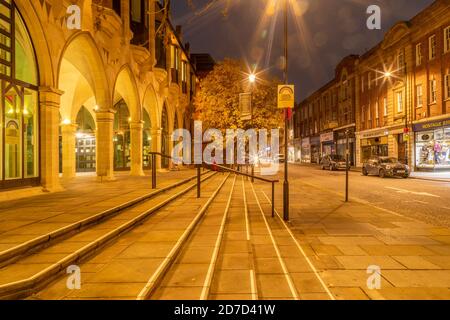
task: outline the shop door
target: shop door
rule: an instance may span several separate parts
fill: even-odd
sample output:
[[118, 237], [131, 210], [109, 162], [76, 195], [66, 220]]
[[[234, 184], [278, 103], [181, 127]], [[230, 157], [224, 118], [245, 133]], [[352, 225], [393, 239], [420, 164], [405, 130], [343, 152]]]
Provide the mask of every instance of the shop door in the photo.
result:
[[398, 155], [397, 157], [400, 163], [406, 164], [406, 143], [403, 138], [403, 134], [399, 134], [397, 137], [398, 147]]

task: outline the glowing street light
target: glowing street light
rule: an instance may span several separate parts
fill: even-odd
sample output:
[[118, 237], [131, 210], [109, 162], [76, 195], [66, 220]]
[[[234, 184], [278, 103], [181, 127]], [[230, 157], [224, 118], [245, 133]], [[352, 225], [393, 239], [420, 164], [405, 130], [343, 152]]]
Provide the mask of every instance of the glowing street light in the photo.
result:
[[254, 74], [250, 74], [249, 77], [249, 82], [251, 83], [255, 83], [256, 81], [256, 75]]

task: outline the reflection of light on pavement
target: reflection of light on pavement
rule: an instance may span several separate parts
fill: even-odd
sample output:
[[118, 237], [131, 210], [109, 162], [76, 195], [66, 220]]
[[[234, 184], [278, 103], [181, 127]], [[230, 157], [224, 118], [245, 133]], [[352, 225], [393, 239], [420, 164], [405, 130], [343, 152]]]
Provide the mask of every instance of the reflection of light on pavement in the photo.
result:
[[398, 193], [402, 193], [418, 195], [432, 197], [439, 198], [441, 197], [433, 194], [432, 194], [424, 192], [415, 192], [403, 189], [396, 188], [392, 187], [386, 187], [384, 188], [389, 189], [397, 191]]

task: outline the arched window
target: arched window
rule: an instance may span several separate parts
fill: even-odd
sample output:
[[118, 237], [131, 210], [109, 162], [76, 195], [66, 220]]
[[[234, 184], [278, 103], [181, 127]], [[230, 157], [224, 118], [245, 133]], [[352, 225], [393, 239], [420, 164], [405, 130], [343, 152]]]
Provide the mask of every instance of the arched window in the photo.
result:
[[14, 187], [20, 185], [35, 185], [39, 183], [38, 174], [39, 176], [38, 149], [39, 145], [38, 126], [39, 121], [38, 106], [38, 70], [33, 45], [24, 22], [16, 8], [13, 1], [0, 1], [0, 85], [1, 99], [0, 110], [2, 130], [0, 136], [0, 160], [1, 164], [0, 171], [1, 182], [0, 187]]
[[77, 126], [76, 141], [76, 172], [95, 172], [96, 168], [96, 139], [95, 134], [96, 128], [95, 121], [92, 115], [86, 107], [82, 106], [79, 111], [77, 115], [76, 122]]
[[116, 111], [114, 123], [114, 166], [116, 171], [125, 170], [129, 170], [131, 167], [131, 145], [130, 122], [131, 120], [129, 110], [124, 100], [120, 100], [115, 106], [115, 111]]

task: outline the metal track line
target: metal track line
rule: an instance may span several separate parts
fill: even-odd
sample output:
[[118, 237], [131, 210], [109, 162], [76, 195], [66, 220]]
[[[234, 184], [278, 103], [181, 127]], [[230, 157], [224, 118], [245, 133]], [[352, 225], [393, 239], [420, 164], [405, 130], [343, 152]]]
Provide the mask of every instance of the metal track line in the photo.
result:
[[253, 184], [251, 184], [251, 187], [257, 203], [264, 221], [272, 242], [274, 248], [276, 252], [278, 259], [283, 271], [283, 273], [289, 286], [292, 295], [295, 300], [299, 300], [299, 296], [292, 279], [287, 268], [285, 263], [282, 257], [278, 246], [274, 237], [271, 229], [266, 218], [260, 202], [258, 198], [255, 190]]
[[[315, 275], [318, 280], [321, 284], [323, 288], [327, 293], [331, 300], [336, 300], [334, 296], [326, 285], [325, 283], [319, 274], [318, 270], [315, 267], [311, 261], [306, 254], [302, 247], [297, 240], [290, 229], [285, 222], [281, 217], [276, 209], [275, 212], [277, 216], [280, 220], [287, 231], [294, 241], [297, 247], [306, 260], [309, 266]], [[263, 190], [262, 193], [266, 199], [269, 203], [271, 205], [272, 203], [269, 198]]]
[[204, 283], [202, 292], [199, 300], [207, 300], [209, 296], [214, 271], [216, 266], [219, 253], [224, 234], [226, 222], [228, 217], [229, 210], [231, 205], [232, 198], [235, 187], [237, 176], [235, 176], [233, 182], [232, 186], [226, 207], [224, 213], [221, 225], [215, 245], [212, 257]]
[[[244, 203], [245, 217], [246, 225], [247, 241], [251, 241], [250, 225], [249, 220], [248, 208], [248, 204], [245, 190], [245, 186], [244, 177], [242, 177], [242, 181], [243, 197]], [[258, 300], [257, 286], [256, 279], [256, 274], [254, 268], [249, 271], [250, 273], [251, 288], [252, 300]], [[253, 267], [254, 267], [254, 262], [252, 263]]]

